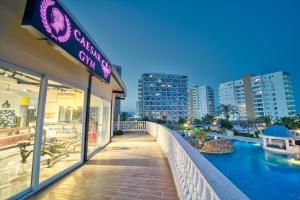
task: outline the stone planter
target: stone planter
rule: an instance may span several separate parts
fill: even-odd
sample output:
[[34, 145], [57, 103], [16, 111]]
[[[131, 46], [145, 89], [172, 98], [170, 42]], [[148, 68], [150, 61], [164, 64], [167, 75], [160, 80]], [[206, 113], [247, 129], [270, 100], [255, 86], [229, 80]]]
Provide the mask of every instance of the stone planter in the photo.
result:
[[227, 139], [217, 139], [219, 140], [208, 141], [200, 148], [200, 152], [216, 154], [221, 154], [230, 153], [234, 151], [234, 147], [231, 142], [231, 140]]

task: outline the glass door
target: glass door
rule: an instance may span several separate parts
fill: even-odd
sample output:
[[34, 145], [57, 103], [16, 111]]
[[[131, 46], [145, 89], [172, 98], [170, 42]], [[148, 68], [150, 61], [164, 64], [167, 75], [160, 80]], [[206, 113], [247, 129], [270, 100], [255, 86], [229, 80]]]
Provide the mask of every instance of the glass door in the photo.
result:
[[96, 96], [92, 94], [90, 100], [90, 111], [89, 120], [88, 139], [88, 153], [90, 153], [97, 149], [97, 148], [101, 147], [101, 141], [102, 141], [101, 137], [103, 130], [102, 118], [103, 108], [103, 100], [99, 97]]
[[92, 94], [91, 96], [90, 107], [89, 123], [88, 140], [88, 154], [92, 153], [96, 150], [100, 148], [105, 146], [110, 140], [110, 120], [111, 112], [110, 114], [111, 106], [110, 102], [102, 98], [96, 96]]

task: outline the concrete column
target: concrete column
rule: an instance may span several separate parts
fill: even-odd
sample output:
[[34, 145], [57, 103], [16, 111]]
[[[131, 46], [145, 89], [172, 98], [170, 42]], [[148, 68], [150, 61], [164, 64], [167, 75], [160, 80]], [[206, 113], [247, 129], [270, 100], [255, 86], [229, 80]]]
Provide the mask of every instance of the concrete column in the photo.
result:
[[272, 144], [272, 139], [270, 138], [268, 138], [269, 142], [269, 144]]
[[263, 146], [266, 147], [267, 146], [267, 142], [265, 137], [263, 137]]
[[27, 125], [27, 118], [28, 110], [30, 99], [28, 96], [22, 96], [20, 100], [20, 116], [21, 120], [20, 121], [20, 125], [21, 129], [22, 127], [26, 127]]
[[286, 149], [290, 148], [289, 147], [289, 140], [287, 139], [285, 139]]

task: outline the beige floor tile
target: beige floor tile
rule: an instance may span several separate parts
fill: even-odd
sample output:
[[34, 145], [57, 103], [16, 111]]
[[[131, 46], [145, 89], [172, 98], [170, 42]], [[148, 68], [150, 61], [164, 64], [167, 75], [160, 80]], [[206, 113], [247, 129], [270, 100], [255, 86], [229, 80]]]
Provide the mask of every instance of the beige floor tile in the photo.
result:
[[121, 136], [114, 137], [112, 142], [104, 149], [96, 155], [82, 167], [74, 171], [59, 181], [30, 198], [30, 200], [45, 199], [55, 199], [59, 200], [64, 199], [81, 199], [85, 200], [90, 199], [116, 200], [141, 199], [149, 199], [153, 200], [158, 199], [178, 199], [171, 172], [169, 168], [168, 161], [153, 137], [144, 133], [134, 133]]

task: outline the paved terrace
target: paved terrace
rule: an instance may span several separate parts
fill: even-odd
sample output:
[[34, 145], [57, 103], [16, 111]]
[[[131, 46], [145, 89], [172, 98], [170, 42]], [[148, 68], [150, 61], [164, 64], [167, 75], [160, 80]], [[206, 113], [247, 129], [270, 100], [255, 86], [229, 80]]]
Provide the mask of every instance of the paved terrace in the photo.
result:
[[115, 137], [114, 136], [113, 140], [105, 149], [98, 153], [89, 161], [84, 165], [57, 182], [41, 191], [41, 192], [28, 199], [33, 200], [38, 199], [41, 200], [54, 200], [79, 199], [119, 200], [138, 199], [165, 200], [178, 199], [177, 194], [167, 159], [156, 142], [153, 137], [148, 134], [140, 133], [134, 133]]

